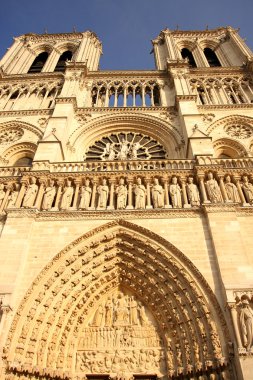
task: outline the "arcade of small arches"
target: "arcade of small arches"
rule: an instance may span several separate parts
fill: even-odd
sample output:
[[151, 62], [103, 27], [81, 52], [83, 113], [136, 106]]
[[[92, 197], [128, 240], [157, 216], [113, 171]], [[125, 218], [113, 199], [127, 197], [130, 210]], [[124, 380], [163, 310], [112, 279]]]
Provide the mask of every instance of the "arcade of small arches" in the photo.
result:
[[143, 80], [139, 80], [123, 81], [116, 80], [108, 82], [104, 81], [98, 81], [93, 83], [91, 92], [92, 106], [95, 107], [133, 107], [137, 106], [148, 107], [161, 106], [160, 93], [160, 86], [156, 80], [151, 80], [147, 81]]
[[252, 84], [250, 78], [244, 77], [234, 77], [214, 78], [207, 77], [190, 78], [190, 84], [193, 92], [195, 92], [198, 96], [198, 103], [202, 105], [215, 104], [233, 104], [252, 103], [253, 99], [253, 95]]
[[48, 81], [47, 83], [43, 82], [35, 82], [23, 84], [21, 83], [17, 85], [11, 86], [7, 84], [3, 85], [0, 89], [0, 108], [6, 111], [9, 110], [38, 109], [42, 108], [43, 109], [50, 108], [54, 107], [54, 101], [56, 97], [60, 94], [63, 84], [61, 81]]
[[233, 371], [229, 363], [229, 356], [225, 342], [230, 340], [225, 320], [215, 297], [205, 280], [190, 261], [178, 250], [168, 242], [147, 230], [126, 221], [118, 221], [106, 224], [80, 237], [64, 249], [43, 269], [26, 294], [14, 318], [4, 349], [6, 360], [6, 379], [54, 379], [58, 378], [71, 379], [91, 374], [100, 378], [103, 373], [113, 378], [131, 378], [135, 373], [145, 377], [151, 374], [163, 379], [187, 379], [191, 376], [198, 380], [207, 375], [210, 379], [234, 380]]

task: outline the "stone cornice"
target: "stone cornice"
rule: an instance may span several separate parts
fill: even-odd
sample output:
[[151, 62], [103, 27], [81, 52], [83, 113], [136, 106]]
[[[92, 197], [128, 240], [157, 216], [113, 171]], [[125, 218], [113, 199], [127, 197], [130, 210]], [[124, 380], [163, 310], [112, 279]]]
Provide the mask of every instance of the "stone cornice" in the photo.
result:
[[36, 109], [34, 110], [18, 110], [4, 111], [0, 111], [0, 117], [15, 116], [15, 117], [20, 116], [27, 116], [46, 115], [50, 115], [53, 113], [54, 109]]
[[164, 111], [166, 112], [171, 111], [175, 112], [175, 108], [173, 106], [171, 107], [153, 106], [155, 107], [141, 107], [135, 106], [137, 107], [87, 107], [77, 108], [76, 111], [78, 114], [87, 113], [93, 113], [93, 112], [101, 114], [101, 112], [110, 113], [123, 113], [121, 112], [127, 113], [131, 113], [134, 111], [148, 112], [153, 111], [160, 111], [158, 112]]
[[243, 103], [239, 104], [217, 104], [201, 105], [197, 105], [197, 108], [200, 110], [215, 110], [234, 109], [253, 109], [253, 103]]
[[0, 72], [0, 83], [8, 82], [13, 80], [13, 81], [17, 82], [18, 81], [24, 81], [27, 83], [28, 81], [43, 80], [55, 79], [59, 80], [60, 79], [64, 80], [64, 73], [58, 72], [44, 72], [28, 74], [29, 73], [21, 74], [5, 74], [3, 71], [2, 74]]
[[165, 79], [167, 78], [167, 74], [165, 70], [118, 70], [110, 71], [104, 70], [106, 71], [92, 71], [88, 72], [87, 78], [108, 78], [112, 77], [114, 79], [119, 77], [124, 78], [131, 78], [133, 77], [137, 79], [137, 78], [150, 77], [150, 79], [155, 79], [160, 78]]
[[233, 75], [238, 74], [248, 74], [248, 71], [243, 67], [238, 66], [234, 66], [232, 67], [208, 67], [192, 68], [188, 69], [191, 71], [189, 73], [190, 77], [195, 76], [202, 76], [202, 75], [206, 76], [207, 74], [211, 76], [212, 75], [219, 75], [226, 76], [229, 74]]

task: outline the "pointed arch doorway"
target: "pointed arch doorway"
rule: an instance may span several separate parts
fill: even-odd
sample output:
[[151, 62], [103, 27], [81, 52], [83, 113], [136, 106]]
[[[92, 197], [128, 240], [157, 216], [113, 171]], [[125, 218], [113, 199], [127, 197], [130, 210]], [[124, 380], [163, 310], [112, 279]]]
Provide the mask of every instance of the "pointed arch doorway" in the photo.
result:
[[38, 379], [103, 379], [107, 378], [166, 379], [203, 379], [205, 375], [210, 379], [235, 379], [227, 350], [227, 343], [230, 339], [226, 324], [214, 294], [203, 277], [189, 260], [180, 251], [167, 241], [146, 229], [126, 221], [121, 220], [108, 223], [78, 238], [58, 254], [43, 270], [29, 289], [18, 310], [12, 324], [5, 349], [6, 355], [6, 373], [12, 380], [29, 378]]

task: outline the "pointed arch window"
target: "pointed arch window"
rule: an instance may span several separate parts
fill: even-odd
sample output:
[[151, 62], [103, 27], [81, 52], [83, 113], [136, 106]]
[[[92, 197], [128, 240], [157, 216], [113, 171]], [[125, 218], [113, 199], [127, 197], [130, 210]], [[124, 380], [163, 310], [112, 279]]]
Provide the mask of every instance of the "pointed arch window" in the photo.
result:
[[194, 67], [193, 68], [197, 67], [195, 60], [192, 53], [189, 49], [185, 48], [184, 47], [181, 51], [182, 58], [184, 59], [188, 59], [188, 60], [190, 67]]
[[28, 69], [28, 73], [40, 73], [42, 70], [48, 57], [48, 53], [46, 52], [42, 52], [36, 57], [31, 66], [29, 70]]
[[221, 65], [221, 64], [216, 54], [213, 50], [209, 48], [205, 48], [204, 51], [205, 56], [208, 62], [210, 67], [220, 67]]
[[65, 70], [66, 65], [66, 61], [70, 61], [72, 58], [73, 54], [70, 50], [63, 52], [59, 58], [59, 59], [54, 70], [56, 72], [64, 72]]

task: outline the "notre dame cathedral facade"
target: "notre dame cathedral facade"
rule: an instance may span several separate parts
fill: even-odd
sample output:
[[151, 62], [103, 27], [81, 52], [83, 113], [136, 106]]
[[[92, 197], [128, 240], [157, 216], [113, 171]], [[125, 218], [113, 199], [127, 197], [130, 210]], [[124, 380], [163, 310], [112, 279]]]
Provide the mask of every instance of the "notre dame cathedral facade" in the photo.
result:
[[228, 27], [202, 31], [172, 31], [165, 29], [152, 41], [156, 70], [112, 71], [98, 70], [103, 46], [94, 32], [17, 36], [0, 63], [0, 209], [1, 236], [0, 241], [0, 347], [1, 351], [0, 378], [4, 380], [105, 380], [109, 379], [128, 380], [251, 380], [253, 369], [253, 61], [253, 54], [234, 28]]

